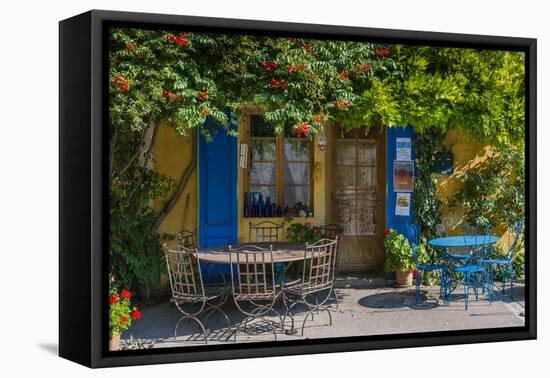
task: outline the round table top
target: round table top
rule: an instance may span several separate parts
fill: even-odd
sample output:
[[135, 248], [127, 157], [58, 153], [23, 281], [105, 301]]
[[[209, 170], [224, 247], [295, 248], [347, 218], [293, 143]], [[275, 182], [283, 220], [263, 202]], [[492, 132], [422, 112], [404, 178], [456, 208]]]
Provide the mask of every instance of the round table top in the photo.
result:
[[431, 246], [438, 247], [454, 248], [467, 247], [473, 247], [487, 245], [495, 243], [501, 239], [497, 236], [481, 235], [476, 236], [458, 236], [442, 237], [433, 239], [428, 242]]
[[[275, 242], [273, 243], [242, 243], [232, 244], [230, 248], [235, 249], [246, 250], [246, 246], [258, 246], [269, 250], [271, 245], [273, 248], [273, 262], [278, 263], [294, 262], [295, 261], [304, 260], [305, 252], [305, 243], [279, 242]], [[230, 264], [229, 246], [221, 246], [219, 247], [214, 247], [199, 249], [198, 254], [199, 259], [203, 262], [218, 264]], [[265, 254], [265, 262], [270, 264], [270, 254]], [[233, 253], [232, 260], [236, 260], [236, 253]], [[252, 247], [249, 251], [255, 251]]]

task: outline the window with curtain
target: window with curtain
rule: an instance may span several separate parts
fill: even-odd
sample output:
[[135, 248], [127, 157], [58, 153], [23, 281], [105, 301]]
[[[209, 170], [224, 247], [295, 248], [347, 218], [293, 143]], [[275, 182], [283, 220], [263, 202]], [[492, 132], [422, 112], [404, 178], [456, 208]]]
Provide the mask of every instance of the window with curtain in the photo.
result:
[[251, 115], [250, 120], [250, 150], [251, 158], [248, 191], [263, 194], [264, 201], [268, 196], [272, 204], [274, 203], [282, 208], [306, 208], [312, 211], [313, 207], [311, 191], [312, 190], [311, 167], [313, 158], [310, 140], [296, 137], [291, 126], [285, 127], [285, 131], [278, 135], [274, 132], [273, 127], [265, 123], [261, 115]]

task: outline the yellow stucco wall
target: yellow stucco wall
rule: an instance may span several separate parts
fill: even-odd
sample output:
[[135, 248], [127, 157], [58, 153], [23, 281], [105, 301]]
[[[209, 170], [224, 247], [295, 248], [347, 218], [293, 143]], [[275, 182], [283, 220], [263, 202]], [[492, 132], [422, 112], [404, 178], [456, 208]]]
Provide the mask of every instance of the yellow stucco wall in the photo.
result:
[[[166, 125], [162, 125], [159, 130], [153, 152], [154, 154], [154, 169], [158, 172], [172, 177], [177, 185], [185, 169], [191, 160], [193, 148], [192, 144], [194, 136], [190, 134], [186, 136], [180, 136], [173, 128]], [[197, 229], [197, 205], [198, 201], [197, 192], [197, 179], [198, 169], [195, 169], [189, 180], [185, 189], [172, 210], [166, 217], [160, 226], [158, 231], [159, 233], [174, 234], [186, 229], [191, 231]], [[153, 205], [155, 210], [160, 210], [165, 201], [158, 201]]]
[[[450, 130], [445, 137], [444, 144], [453, 154], [454, 167], [453, 174], [449, 175], [441, 175], [438, 180], [437, 185], [439, 199], [442, 201], [442, 219], [449, 218], [456, 227], [461, 225], [465, 221], [463, 208], [459, 204], [455, 207], [451, 207], [449, 203], [456, 193], [463, 186], [459, 176], [463, 172], [484, 162], [492, 153], [492, 149], [490, 145], [482, 143], [467, 136], [460, 130]], [[508, 237], [505, 225], [494, 225], [493, 233], [501, 236], [501, 243], [508, 243]]]

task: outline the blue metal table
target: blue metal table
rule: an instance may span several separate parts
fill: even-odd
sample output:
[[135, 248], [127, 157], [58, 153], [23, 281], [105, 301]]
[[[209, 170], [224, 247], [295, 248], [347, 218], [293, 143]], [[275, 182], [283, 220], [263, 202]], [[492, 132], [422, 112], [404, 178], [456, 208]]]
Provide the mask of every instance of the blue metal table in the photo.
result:
[[458, 236], [442, 237], [433, 239], [428, 242], [431, 246], [435, 247], [448, 248], [473, 248], [493, 244], [497, 242], [500, 238], [496, 236], [486, 235], [481, 235], [477, 236]]
[[[434, 247], [441, 248], [445, 253], [447, 267], [445, 276], [447, 280], [445, 294], [445, 303], [449, 302], [450, 295], [458, 285], [458, 280], [453, 279], [452, 268], [458, 264], [463, 265], [468, 264], [471, 260], [476, 260], [476, 252], [482, 247], [491, 245], [499, 241], [500, 237], [489, 235], [478, 235], [476, 236], [453, 236], [436, 238], [428, 241], [428, 244]], [[448, 250], [453, 248], [462, 249], [469, 249], [470, 253], [466, 254], [451, 254]]]

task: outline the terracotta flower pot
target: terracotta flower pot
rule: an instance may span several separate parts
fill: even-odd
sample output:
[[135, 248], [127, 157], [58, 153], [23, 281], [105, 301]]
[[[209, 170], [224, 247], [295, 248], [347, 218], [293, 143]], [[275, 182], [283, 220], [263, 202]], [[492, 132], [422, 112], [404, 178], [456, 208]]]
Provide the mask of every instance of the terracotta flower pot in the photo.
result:
[[119, 350], [120, 339], [121, 337], [121, 333], [118, 334], [118, 335], [110, 337], [109, 340], [109, 351], [115, 351]]
[[396, 270], [396, 278], [395, 285], [398, 287], [408, 287], [412, 285], [413, 273], [412, 271], [407, 271], [403, 272], [399, 270]]

